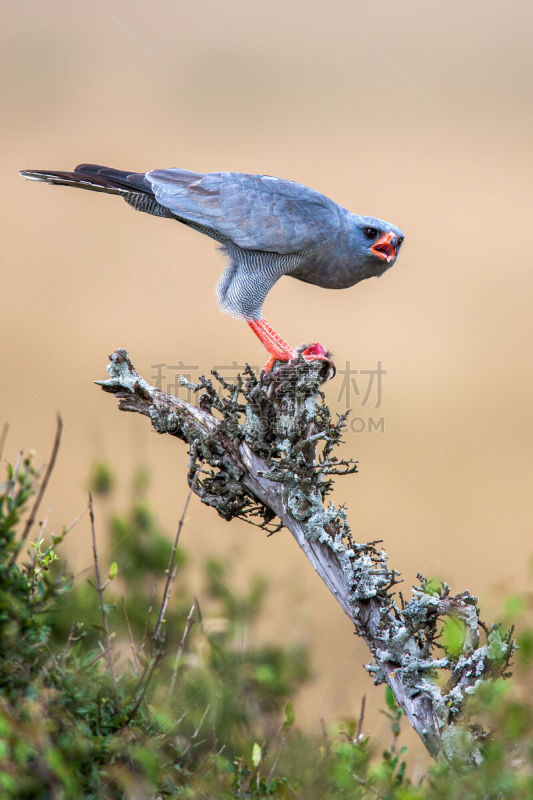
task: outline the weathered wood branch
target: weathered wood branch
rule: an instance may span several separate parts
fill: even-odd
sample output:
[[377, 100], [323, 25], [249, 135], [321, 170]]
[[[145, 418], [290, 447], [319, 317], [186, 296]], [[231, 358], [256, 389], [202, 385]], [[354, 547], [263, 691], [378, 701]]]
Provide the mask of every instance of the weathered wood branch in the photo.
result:
[[[118, 348], [110, 357], [109, 380], [95, 382], [119, 399], [119, 409], [147, 415], [156, 431], [180, 438], [189, 445], [188, 481], [194, 492], [226, 519], [243, 518], [271, 531], [275, 517], [287, 528], [368, 646], [373, 660], [365, 667], [377, 683], [388, 683], [404, 713], [432, 756], [455, 750], [456, 722], [467, 696], [486, 678], [503, 674], [514, 649], [512, 640], [503, 638], [497, 625], [487, 632], [485, 644], [480, 644], [480, 624], [475, 597], [466, 592], [451, 597], [447, 585], [423, 580], [421, 576], [409, 602], [399, 607], [393, 588], [399, 581], [399, 573], [389, 568], [387, 555], [375, 542], [357, 543], [352, 539], [345, 510], [325, 500], [332, 487], [331, 476], [356, 471], [356, 462], [339, 460], [331, 453], [341, 440], [345, 416], [334, 422], [320, 390], [323, 366], [320, 362], [280, 365], [270, 374], [257, 378], [250, 369], [232, 386], [214, 373], [221, 387], [218, 392], [210, 379], [202, 378], [198, 384], [183, 383], [200, 394], [197, 407], [151, 386], [138, 375], [126, 351]], [[444, 628], [453, 624], [454, 636], [439, 647], [436, 640]], [[440, 671], [446, 671], [446, 684], [436, 678]]]

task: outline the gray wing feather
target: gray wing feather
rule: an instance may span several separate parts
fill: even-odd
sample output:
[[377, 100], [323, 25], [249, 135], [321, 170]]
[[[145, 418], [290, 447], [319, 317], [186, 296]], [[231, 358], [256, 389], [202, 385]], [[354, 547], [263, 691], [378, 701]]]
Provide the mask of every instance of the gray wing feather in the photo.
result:
[[283, 254], [300, 252], [327, 241], [337, 233], [342, 223], [343, 209], [322, 194], [297, 183], [267, 176], [226, 172], [201, 175], [177, 168], [147, 172], [146, 177], [158, 202], [177, 216], [213, 230], [245, 249], [269, 251]]

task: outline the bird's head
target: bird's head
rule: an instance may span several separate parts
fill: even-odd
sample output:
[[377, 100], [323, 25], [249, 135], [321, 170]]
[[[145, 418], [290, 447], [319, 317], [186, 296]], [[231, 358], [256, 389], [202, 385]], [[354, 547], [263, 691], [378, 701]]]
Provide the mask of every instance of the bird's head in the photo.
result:
[[397, 258], [404, 239], [404, 233], [395, 226], [378, 218], [357, 216], [353, 215], [352, 232], [352, 245], [356, 248], [372, 275], [380, 275], [393, 265]]

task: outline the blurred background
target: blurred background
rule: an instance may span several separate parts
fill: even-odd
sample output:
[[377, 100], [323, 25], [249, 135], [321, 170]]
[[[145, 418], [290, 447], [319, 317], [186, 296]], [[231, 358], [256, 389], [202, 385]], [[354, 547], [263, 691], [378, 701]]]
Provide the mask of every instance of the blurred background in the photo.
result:
[[[16, 173], [23, 168], [69, 169], [84, 160], [139, 171], [178, 165], [198, 171], [231, 170], [279, 175], [314, 187], [355, 212], [390, 219], [407, 233], [399, 262], [381, 278], [335, 293], [284, 278], [265, 303], [266, 316], [291, 344], [317, 340], [334, 350], [339, 374], [326, 388], [330, 404], [340, 411], [354, 409], [343, 455], [359, 458], [360, 472], [337, 483], [336, 500], [346, 503], [356, 540], [383, 539], [393, 566], [404, 574], [406, 595], [417, 572], [447, 580], [456, 592], [466, 588], [478, 595], [487, 620], [497, 611], [503, 591], [526, 587], [531, 577], [532, 326], [531, 213], [531, 4], [408, 2], [216, 2], [96, 0], [82, 5], [59, 0], [11, 3], [3, 0], [0, 39], [2, 110], [1, 418], [11, 424], [4, 457], [13, 460], [20, 448], [36, 448], [39, 462], [48, 459], [58, 409], [66, 424], [61, 452], [47, 496], [50, 528], [58, 530], [84, 507], [90, 464], [105, 459], [120, 476], [125, 496], [134, 466], [145, 463], [153, 475], [152, 501], [168, 531], [174, 530], [186, 497], [186, 448], [154, 433], [140, 417], [117, 413], [115, 402], [91, 383], [105, 376], [108, 353], [126, 346], [140, 374], [172, 391], [179, 361], [193, 378], [217, 365], [234, 375], [233, 363], [262, 365], [266, 354], [244, 324], [218, 312], [213, 288], [224, 265], [212, 242], [180, 225], [134, 212], [117, 198], [25, 182]], [[269, 538], [242, 522], [225, 523], [193, 499], [182, 540], [194, 560], [207, 554], [231, 559], [230, 577], [237, 585], [259, 571], [271, 581], [268, 610], [256, 635], [263, 639], [310, 644], [315, 679], [295, 700], [298, 723], [316, 730], [319, 719], [356, 713], [366, 692], [370, 727], [379, 734], [381, 695], [361, 666], [369, 656], [348, 622], [285, 531]], [[72, 565], [80, 571], [91, 565], [89, 529], [85, 519], [66, 546]]]

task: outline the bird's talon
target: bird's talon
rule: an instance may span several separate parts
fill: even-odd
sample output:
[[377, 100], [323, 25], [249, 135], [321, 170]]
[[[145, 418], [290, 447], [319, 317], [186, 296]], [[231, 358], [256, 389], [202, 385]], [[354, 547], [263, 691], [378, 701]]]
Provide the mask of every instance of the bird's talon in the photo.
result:
[[328, 369], [323, 376], [324, 380], [332, 379], [336, 373], [336, 368], [332, 359], [332, 354], [319, 343], [316, 342], [299, 349], [299, 353], [303, 356], [305, 360], [309, 362], [316, 361], [321, 361], [328, 365]]
[[272, 354], [270, 358], [263, 367], [261, 371], [267, 374], [271, 372], [276, 362], [288, 363], [295, 359], [299, 355], [295, 352], [287, 352], [283, 353], [279, 352], [281, 353]]
[[281, 352], [272, 355], [268, 362], [264, 365], [262, 372], [269, 374], [277, 362], [288, 363], [296, 361], [301, 355], [306, 362], [321, 361], [328, 365], [327, 373], [323, 376], [325, 380], [333, 378], [336, 373], [336, 368], [332, 360], [330, 352], [319, 343], [312, 343], [312, 344], [301, 347], [296, 350]]

